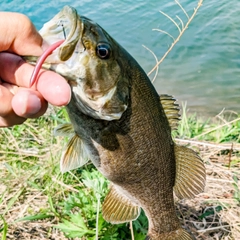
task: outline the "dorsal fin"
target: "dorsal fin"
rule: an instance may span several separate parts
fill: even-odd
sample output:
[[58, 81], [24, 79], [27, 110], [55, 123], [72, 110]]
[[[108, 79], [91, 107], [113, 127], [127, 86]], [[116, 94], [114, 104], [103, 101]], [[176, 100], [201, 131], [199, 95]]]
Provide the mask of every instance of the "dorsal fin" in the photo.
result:
[[115, 185], [112, 184], [109, 192], [105, 199], [103, 204], [102, 209], [103, 218], [107, 221], [111, 223], [116, 224], [132, 221], [138, 218], [138, 217], [140, 213], [140, 207], [136, 205], [129, 199], [125, 196], [118, 190], [117, 190]]
[[196, 152], [189, 148], [183, 146], [175, 145], [174, 148], [176, 163], [176, 173], [174, 191], [177, 197], [181, 199], [186, 198], [192, 198], [196, 195], [202, 192], [203, 192], [205, 186], [206, 176], [206, 172], [204, 164], [202, 160], [197, 154]]
[[176, 102], [176, 99], [172, 97], [174, 96], [163, 94], [159, 96], [160, 100], [161, 103], [168, 120], [170, 126], [172, 130], [177, 129], [179, 120], [180, 120], [180, 116], [179, 111], [180, 110], [179, 106]]
[[70, 137], [70, 138], [62, 154], [60, 162], [60, 168], [63, 173], [80, 167], [87, 163], [89, 159], [88, 156], [88, 149], [82, 141], [80, 137], [76, 134], [73, 127], [71, 123], [66, 123], [58, 126], [54, 129], [54, 135], [57, 136], [66, 136]]

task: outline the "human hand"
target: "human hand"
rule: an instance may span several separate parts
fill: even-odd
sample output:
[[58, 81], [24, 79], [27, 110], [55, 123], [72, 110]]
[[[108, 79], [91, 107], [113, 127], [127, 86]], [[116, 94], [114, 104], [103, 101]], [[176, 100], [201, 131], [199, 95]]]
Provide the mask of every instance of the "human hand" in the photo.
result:
[[71, 96], [70, 87], [64, 78], [54, 72], [41, 70], [38, 81], [30, 89], [29, 86], [30, 80], [34, 67], [25, 62], [19, 55], [41, 55], [43, 51], [41, 47], [42, 43], [42, 39], [29, 19], [24, 15], [16, 13], [0, 12], [0, 32], [5, 34], [0, 35], [0, 127], [7, 127], [23, 123], [28, 118], [35, 118], [41, 116], [47, 110], [48, 102], [57, 106], [62, 106], [68, 104]]

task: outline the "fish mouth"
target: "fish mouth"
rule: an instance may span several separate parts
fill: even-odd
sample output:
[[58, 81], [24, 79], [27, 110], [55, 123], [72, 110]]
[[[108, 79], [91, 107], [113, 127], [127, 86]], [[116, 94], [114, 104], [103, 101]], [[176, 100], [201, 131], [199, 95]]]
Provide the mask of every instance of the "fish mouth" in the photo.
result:
[[[36, 66], [30, 80], [30, 86], [32, 86], [37, 80], [40, 69], [43, 68], [52, 70], [64, 76], [66, 72], [66, 68], [70, 69], [67, 65], [71, 65], [75, 62], [75, 58], [71, 58], [74, 54], [75, 49], [77, 44], [81, 38], [84, 26], [83, 22], [79, 18], [76, 9], [70, 6], [65, 6], [62, 10], [49, 21], [43, 25], [42, 29], [40, 29], [39, 33], [42, 37], [43, 41], [42, 45], [45, 50], [43, 54], [39, 57], [35, 56], [25, 56], [23, 57], [27, 62]], [[61, 68], [64, 71], [60, 71], [55, 67], [60, 64], [65, 65], [65, 67]]]
[[72, 55], [75, 49], [76, 45], [78, 41], [81, 37], [83, 28], [83, 23], [80, 22], [76, 9], [70, 6], [66, 6], [48, 22], [44, 24], [42, 28], [39, 32], [44, 40], [44, 45], [51, 45], [60, 40], [65, 40], [59, 47], [57, 52], [58, 58], [53, 54], [47, 58], [47, 62], [55, 63], [59, 63], [59, 61], [67, 61]]

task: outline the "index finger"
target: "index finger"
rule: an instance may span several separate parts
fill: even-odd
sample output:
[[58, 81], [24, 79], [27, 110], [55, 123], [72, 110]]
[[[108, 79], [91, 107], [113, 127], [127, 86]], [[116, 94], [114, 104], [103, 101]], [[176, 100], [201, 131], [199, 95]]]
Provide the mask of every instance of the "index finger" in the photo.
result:
[[[61, 76], [51, 71], [41, 70], [37, 83], [31, 87], [40, 92], [43, 97], [50, 103], [57, 106], [61, 106], [66, 105], [70, 101], [71, 95], [71, 90], [69, 85], [65, 79]], [[0, 53], [0, 77], [5, 81], [17, 86], [24, 87], [28, 88], [30, 80], [34, 67], [27, 63], [19, 56], [13, 54], [7, 53]]]
[[1, 38], [0, 51], [9, 51], [17, 53], [19, 55], [40, 55], [42, 52], [41, 46], [42, 44], [42, 38], [28, 17], [24, 15], [19, 13], [7, 12], [0, 12], [0, 32], [5, 34], [1, 34]]

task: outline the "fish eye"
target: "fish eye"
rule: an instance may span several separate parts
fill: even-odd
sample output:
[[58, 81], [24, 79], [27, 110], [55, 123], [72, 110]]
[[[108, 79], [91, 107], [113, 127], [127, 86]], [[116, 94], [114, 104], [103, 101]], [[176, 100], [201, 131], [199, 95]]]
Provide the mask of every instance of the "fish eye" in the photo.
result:
[[108, 59], [110, 56], [110, 46], [108, 44], [104, 43], [99, 43], [96, 48], [96, 52], [99, 58], [104, 59]]

